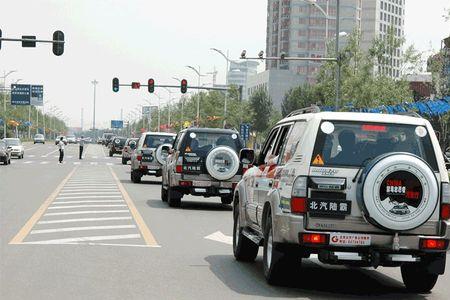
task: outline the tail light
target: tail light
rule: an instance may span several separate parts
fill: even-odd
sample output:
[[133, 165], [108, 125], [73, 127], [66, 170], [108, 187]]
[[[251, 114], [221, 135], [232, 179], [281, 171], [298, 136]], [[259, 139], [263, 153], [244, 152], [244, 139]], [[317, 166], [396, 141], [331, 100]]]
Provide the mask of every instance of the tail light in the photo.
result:
[[192, 185], [192, 181], [179, 181], [179, 185], [182, 187], [191, 187]]
[[183, 169], [183, 164], [182, 166], [183, 158], [181, 155], [180, 157], [178, 157], [176, 165], [176, 173], [182, 173]]
[[309, 233], [305, 233], [300, 235], [300, 243], [306, 245], [304, 244], [311, 245], [323, 245], [328, 244], [328, 236], [327, 234]]
[[302, 177], [300, 176], [295, 179], [292, 190], [291, 199], [291, 212], [294, 213], [306, 213], [307, 211], [307, 177]]
[[448, 183], [442, 183], [441, 188], [441, 211], [440, 215], [442, 220], [449, 220], [450, 218], [450, 184]]
[[138, 161], [142, 161], [142, 155], [138, 155], [137, 158]]
[[421, 239], [420, 242], [420, 247], [421, 249], [432, 250], [446, 250], [448, 246], [448, 240], [440, 239]]

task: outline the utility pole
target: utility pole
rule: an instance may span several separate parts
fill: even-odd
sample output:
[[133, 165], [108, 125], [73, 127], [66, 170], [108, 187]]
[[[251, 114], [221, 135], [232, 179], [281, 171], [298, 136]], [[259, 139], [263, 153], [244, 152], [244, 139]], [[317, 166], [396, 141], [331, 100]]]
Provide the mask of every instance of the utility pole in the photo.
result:
[[95, 126], [96, 119], [95, 121], [96, 115], [96, 86], [98, 83], [98, 81], [94, 79], [91, 83], [93, 84], [94, 88], [93, 108], [93, 129], [94, 137], [95, 139], [97, 138]]
[[339, 19], [340, 21], [340, 0], [337, 0], [336, 3], [337, 7], [336, 8], [336, 56], [337, 60], [336, 77], [336, 95], [335, 106], [335, 110], [338, 111], [340, 103], [340, 87], [341, 67], [341, 61], [339, 51], [339, 42], [340, 24]]

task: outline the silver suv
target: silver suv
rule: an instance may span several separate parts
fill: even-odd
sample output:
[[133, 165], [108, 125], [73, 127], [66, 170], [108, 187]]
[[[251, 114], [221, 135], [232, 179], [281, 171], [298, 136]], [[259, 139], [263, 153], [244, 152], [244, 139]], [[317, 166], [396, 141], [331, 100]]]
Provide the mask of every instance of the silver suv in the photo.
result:
[[[234, 202], [233, 248], [236, 259], [242, 261], [252, 261], [256, 258], [259, 246], [263, 246], [263, 261], [264, 275], [269, 283], [275, 284], [285, 280], [284, 276], [300, 270], [301, 259], [315, 254], [322, 263], [366, 267], [400, 267], [404, 283], [408, 290], [415, 292], [428, 292], [433, 288], [439, 275], [444, 273], [450, 234], [450, 196], [449, 179], [440, 147], [432, 127], [427, 120], [416, 117], [380, 114], [319, 112], [305, 109], [295, 112], [279, 122], [271, 131], [254, 166], [246, 172], [236, 188]], [[253, 150], [243, 149], [240, 156], [241, 161], [253, 162], [254, 158]]]
[[141, 182], [142, 176], [146, 175], [161, 176], [162, 169], [162, 165], [167, 157], [169, 152], [162, 150], [163, 146], [171, 146], [174, 140], [175, 134], [170, 133], [152, 132], [147, 132], [142, 134], [137, 143], [137, 148], [131, 155], [131, 178], [132, 182], [137, 183]]
[[233, 194], [236, 184], [241, 179], [242, 171], [242, 166], [239, 161], [238, 154], [242, 147], [242, 143], [238, 133], [234, 130], [209, 128], [189, 128], [178, 133], [172, 149], [168, 149], [170, 154], [163, 166], [161, 193], [161, 197], [163, 201], [168, 201], [169, 206], [176, 207], [180, 207], [182, 195], [189, 194], [206, 197], [219, 196], [223, 204], [231, 204], [233, 200]]

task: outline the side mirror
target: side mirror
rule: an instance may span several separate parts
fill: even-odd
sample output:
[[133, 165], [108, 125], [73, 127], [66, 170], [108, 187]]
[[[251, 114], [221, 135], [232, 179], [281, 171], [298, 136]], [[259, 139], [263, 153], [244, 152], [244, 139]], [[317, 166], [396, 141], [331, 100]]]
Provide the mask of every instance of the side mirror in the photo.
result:
[[239, 154], [239, 159], [242, 164], [253, 164], [255, 159], [255, 153], [253, 149], [247, 148], [245, 148], [241, 150]]

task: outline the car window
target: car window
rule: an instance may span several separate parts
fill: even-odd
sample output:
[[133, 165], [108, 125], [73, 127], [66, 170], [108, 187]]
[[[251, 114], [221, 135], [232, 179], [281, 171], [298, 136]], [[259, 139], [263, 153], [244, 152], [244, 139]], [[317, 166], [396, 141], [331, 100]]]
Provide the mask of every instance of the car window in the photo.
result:
[[265, 142], [262, 150], [259, 156], [258, 163], [259, 164], [265, 164], [268, 160], [271, 154], [276, 142], [276, 138], [280, 128], [276, 127], [270, 132], [269, 136]]
[[276, 144], [272, 153], [272, 156], [276, 157], [280, 155], [281, 149], [285, 143], [286, 139], [291, 128], [291, 123], [290, 125], [286, 125], [281, 127], [280, 133], [277, 138]]
[[281, 159], [279, 160], [279, 164], [282, 165], [286, 164], [293, 156], [297, 149], [298, 145], [301, 140], [306, 128], [306, 122], [302, 121], [298, 122], [296, 122], [293, 126], [291, 132], [290, 132], [286, 142], [283, 147], [280, 155]]
[[429, 135], [426, 128], [422, 126], [398, 124], [352, 122], [324, 121], [319, 128], [314, 149], [311, 165], [342, 166], [352, 166], [359, 167], [374, 158], [380, 155], [391, 152], [405, 152], [414, 154], [425, 160], [434, 170], [438, 170], [436, 159]]
[[174, 139], [174, 137], [173, 136], [155, 135], [146, 135], [143, 144], [142, 148], [156, 148], [160, 146], [162, 144], [172, 144]]
[[7, 139], [6, 142], [8, 146], [18, 146], [20, 145], [20, 141], [16, 139]]
[[184, 145], [183, 153], [194, 153], [198, 156], [205, 157], [210, 150], [216, 147], [222, 146], [226, 146], [232, 148], [238, 153], [242, 148], [242, 144], [237, 133], [206, 132], [189, 132], [186, 137]]

